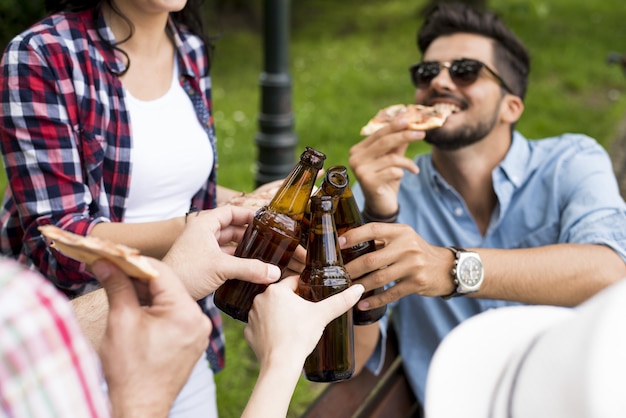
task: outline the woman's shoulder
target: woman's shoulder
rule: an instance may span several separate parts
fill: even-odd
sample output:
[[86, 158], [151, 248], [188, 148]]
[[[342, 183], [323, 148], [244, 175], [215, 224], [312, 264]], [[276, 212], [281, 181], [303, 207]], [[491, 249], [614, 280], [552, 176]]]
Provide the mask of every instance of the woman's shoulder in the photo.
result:
[[69, 12], [57, 13], [47, 16], [34, 24], [11, 40], [6, 48], [43, 47], [58, 44], [65, 44], [84, 39], [90, 29], [89, 25], [92, 21], [91, 11], [84, 11], [82, 12]]

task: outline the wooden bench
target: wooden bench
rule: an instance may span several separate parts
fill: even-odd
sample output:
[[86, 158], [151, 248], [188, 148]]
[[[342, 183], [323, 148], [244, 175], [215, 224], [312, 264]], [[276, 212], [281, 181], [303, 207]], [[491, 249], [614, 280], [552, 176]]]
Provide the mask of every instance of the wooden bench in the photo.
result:
[[401, 357], [398, 352], [398, 347], [395, 333], [391, 332], [387, 341], [386, 357], [383, 369], [378, 377], [365, 368], [358, 376], [349, 380], [330, 384], [310, 406], [302, 417], [307, 418], [414, 418], [423, 417], [421, 409], [410, 387], [405, 375]]

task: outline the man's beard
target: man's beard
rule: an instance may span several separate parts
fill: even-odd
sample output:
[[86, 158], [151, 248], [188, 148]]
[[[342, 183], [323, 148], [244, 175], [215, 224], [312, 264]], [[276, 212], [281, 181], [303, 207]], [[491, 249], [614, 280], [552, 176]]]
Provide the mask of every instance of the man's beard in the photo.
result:
[[441, 150], [448, 151], [452, 151], [477, 143], [490, 133], [497, 121], [497, 114], [495, 113], [490, 121], [479, 121], [477, 124], [464, 126], [452, 131], [441, 128], [426, 131], [425, 141]]

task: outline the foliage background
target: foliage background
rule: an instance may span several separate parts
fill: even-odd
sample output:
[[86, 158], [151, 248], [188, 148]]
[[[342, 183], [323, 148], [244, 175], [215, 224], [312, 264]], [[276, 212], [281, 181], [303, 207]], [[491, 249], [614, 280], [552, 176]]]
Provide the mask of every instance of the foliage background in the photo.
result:
[[[327, 165], [347, 164], [349, 147], [359, 139], [358, 130], [378, 108], [392, 103], [411, 102], [413, 94], [406, 67], [420, 59], [414, 41], [426, 0], [299, 0], [291, 2], [290, 74], [292, 78], [293, 108], [298, 145], [296, 156], [308, 144], [328, 154]], [[517, 127], [529, 138], [539, 138], [567, 132], [582, 132], [594, 137], [612, 153], [618, 152], [613, 145], [622, 131], [626, 105], [626, 79], [619, 67], [607, 65], [606, 58], [610, 51], [626, 52], [626, 2], [619, 0], [588, 1], [584, 0], [490, 0], [487, 5], [502, 16], [527, 45], [532, 53], [532, 68], [525, 112]], [[262, 54], [263, 3], [240, 0], [208, 0], [205, 6], [211, 35], [218, 36], [213, 72], [215, 116], [220, 160], [220, 183], [231, 188], [248, 191], [253, 190], [256, 154], [255, 137], [259, 104], [259, 74], [263, 67]], [[227, 369], [217, 376], [220, 416], [224, 418], [238, 417], [253, 387], [258, 369], [256, 360], [242, 337], [243, 325], [225, 317], [227, 336]], [[43, 14], [43, 0], [0, 0], [0, 46]], [[300, 380], [288, 415], [296, 418], [323, 387]], [[408, 154], [427, 151], [423, 144], [414, 144]], [[0, 174], [0, 189], [4, 188], [5, 178]]]
[[[290, 50], [295, 128], [300, 150], [307, 144], [327, 153], [326, 165], [347, 164], [349, 146], [359, 140], [358, 129], [379, 108], [390, 103], [411, 102], [413, 93], [408, 76], [407, 66], [419, 60], [415, 39], [425, 1], [387, 0], [310, 0], [292, 1], [292, 29]], [[568, 132], [582, 132], [596, 138], [608, 149], [620, 131], [619, 126], [626, 113], [626, 79], [619, 67], [607, 65], [606, 58], [610, 51], [626, 52], [626, 4], [621, 0], [608, 0], [593, 3], [579, 0], [490, 0], [488, 5], [500, 14], [529, 47], [532, 55], [532, 68], [525, 112], [517, 128], [529, 138], [540, 138]], [[213, 74], [217, 130], [220, 141], [220, 183], [236, 189], [253, 190], [256, 151], [255, 138], [259, 101], [258, 76], [263, 66], [260, 34], [262, 10], [252, 8], [244, 20], [241, 15], [235, 20], [227, 10], [212, 18], [221, 31]], [[252, 390], [257, 371], [256, 360], [241, 337], [243, 328], [241, 324], [226, 318], [228, 346], [227, 370], [217, 376], [221, 417], [239, 417], [247, 396]], [[308, 404], [324, 388], [301, 379], [292, 401], [289, 417], [300, 416]], [[410, 147], [409, 155], [427, 150], [422, 144]]]

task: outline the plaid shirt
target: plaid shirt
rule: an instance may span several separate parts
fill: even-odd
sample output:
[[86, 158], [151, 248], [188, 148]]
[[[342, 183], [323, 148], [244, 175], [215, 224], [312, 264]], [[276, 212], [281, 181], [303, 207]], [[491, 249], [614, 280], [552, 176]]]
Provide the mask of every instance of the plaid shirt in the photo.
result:
[[2, 346], [0, 353], [0, 415], [4, 417], [55, 417], [59, 418], [74, 417], [110, 417], [109, 401], [103, 389], [100, 370], [97, 356], [83, 335], [66, 298], [36, 273], [28, 270], [14, 261], [0, 258], [0, 339]]
[[[98, 287], [97, 281], [85, 271], [85, 265], [50, 249], [37, 229], [39, 225], [51, 224], [84, 236], [99, 222], [123, 222], [126, 200], [129, 192], [131, 168], [131, 126], [119, 75], [126, 69], [125, 56], [110, 46], [115, 40], [101, 13], [89, 11], [56, 14], [46, 18], [11, 41], [3, 57], [0, 78], [0, 143], [9, 184], [6, 190], [0, 220], [0, 251], [38, 269], [70, 297], [86, 293]], [[208, 72], [208, 61], [201, 39], [178, 27], [170, 20], [168, 29], [175, 43], [181, 72], [180, 83], [187, 93], [217, 155], [211, 109], [211, 82]], [[213, 368], [217, 371], [224, 366], [224, 341], [221, 317], [210, 296], [199, 302], [214, 324], [208, 354]], [[189, 205], [202, 209], [215, 208], [216, 174], [217, 161], [210, 162], [214, 168], [205, 185], [193, 198]]]

